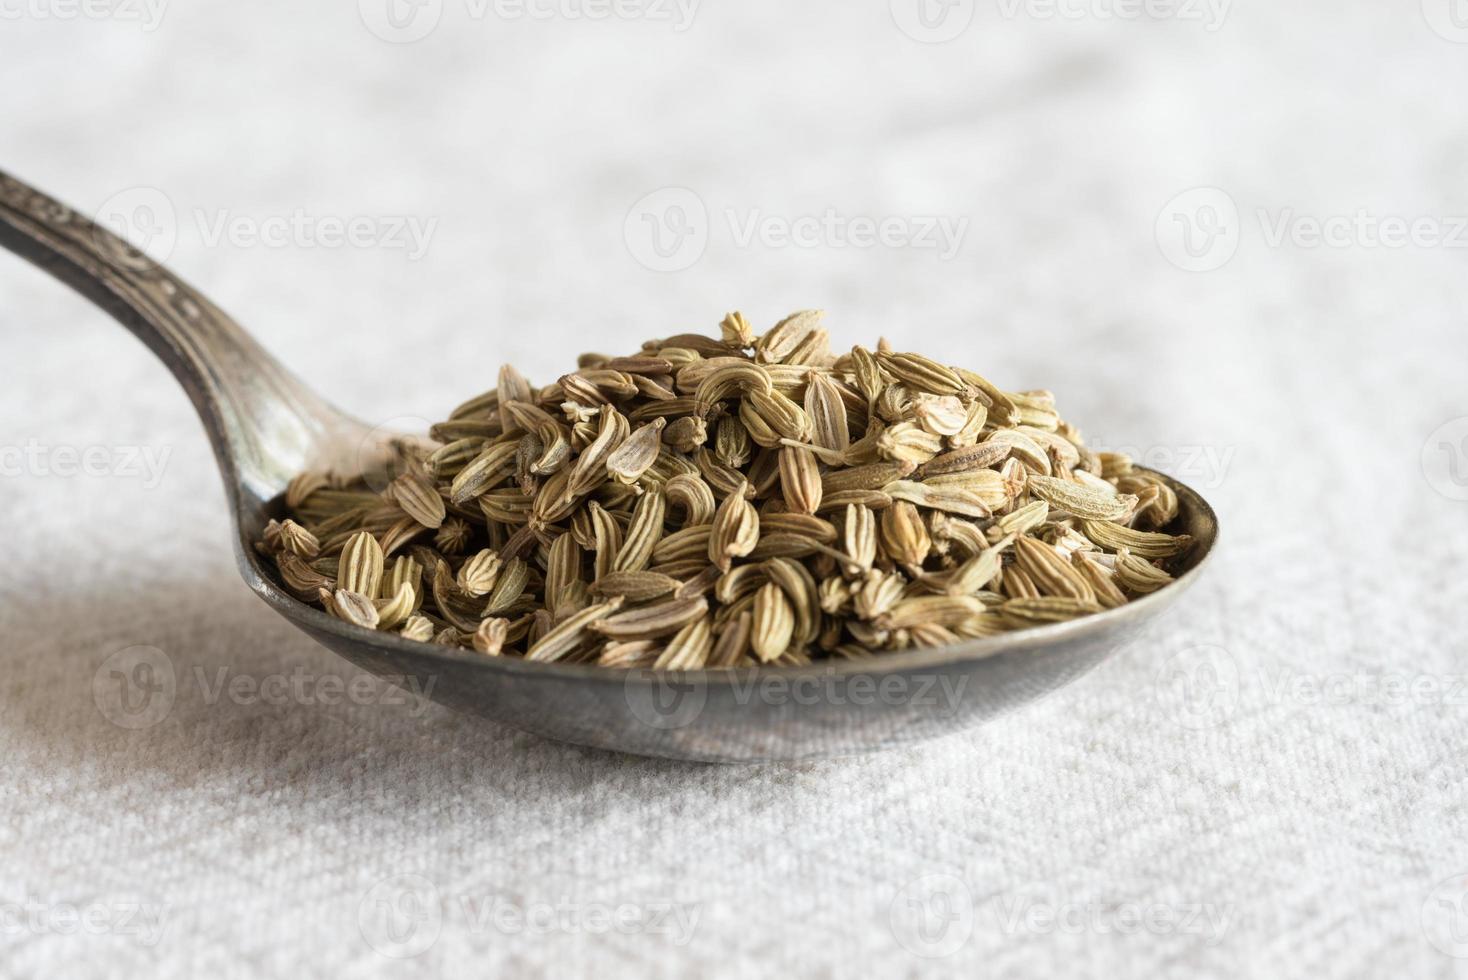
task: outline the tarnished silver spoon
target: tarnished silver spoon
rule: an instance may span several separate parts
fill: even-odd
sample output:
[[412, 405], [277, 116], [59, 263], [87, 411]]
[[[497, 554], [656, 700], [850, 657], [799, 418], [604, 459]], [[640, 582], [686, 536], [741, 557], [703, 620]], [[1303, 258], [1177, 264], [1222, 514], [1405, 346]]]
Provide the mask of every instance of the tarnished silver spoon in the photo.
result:
[[282, 516], [281, 496], [290, 477], [307, 468], [339, 467], [372, 454], [382, 440], [371, 427], [336, 410], [298, 381], [209, 300], [110, 232], [40, 192], [0, 172], [0, 244], [42, 268], [107, 311], [152, 348], [188, 392], [212, 441], [233, 516], [237, 562], [244, 580], [266, 604], [316, 640], [360, 667], [389, 679], [411, 678], [437, 702], [550, 738], [610, 750], [680, 759], [725, 762], [795, 760], [869, 752], [968, 729], [1056, 690], [1132, 640], [1146, 621], [1177, 599], [1196, 578], [1217, 537], [1217, 517], [1198, 493], [1164, 476], [1180, 498], [1176, 531], [1193, 537], [1191, 548], [1178, 562], [1176, 583], [1121, 607], [1072, 621], [939, 648], [888, 654], [863, 662], [847, 661], [792, 667], [687, 672], [619, 671], [595, 666], [536, 663], [429, 645], [350, 625], [293, 599], [278, 586], [253, 546], [268, 519]]

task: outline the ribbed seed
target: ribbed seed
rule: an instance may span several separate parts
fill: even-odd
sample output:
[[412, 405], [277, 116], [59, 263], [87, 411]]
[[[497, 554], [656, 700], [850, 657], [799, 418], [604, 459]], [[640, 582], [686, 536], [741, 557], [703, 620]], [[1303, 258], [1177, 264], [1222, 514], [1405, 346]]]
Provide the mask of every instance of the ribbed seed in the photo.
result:
[[1174, 579], [1171, 575], [1141, 558], [1126, 552], [1121, 552], [1116, 557], [1115, 572], [1118, 582], [1126, 591], [1137, 594], [1149, 594], [1171, 583]]
[[820, 372], [812, 372], [806, 391], [804, 409], [810, 420], [813, 444], [833, 453], [844, 453], [850, 446], [850, 435], [847, 410], [839, 389], [827, 374]]
[[571, 533], [567, 532], [556, 536], [548, 550], [545, 575], [545, 587], [547, 595], [556, 595], [575, 582], [581, 581], [581, 572], [583, 560], [583, 551]]
[[517, 447], [517, 442], [504, 442], [491, 445], [460, 470], [450, 483], [450, 500], [456, 505], [463, 505], [510, 476], [513, 471], [514, 458]]
[[895, 501], [893, 506], [882, 512], [880, 522], [880, 541], [887, 555], [900, 564], [919, 566], [926, 560], [931, 546], [931, 541], [925, 525], [915, 506], [906, 501]]
[[796, 313], [782, 320], [756, 341], [754, 346], [757, 359], [763, 363], [776, 363], [784, 360], [811, 331], [817, 328], [823, 316], [823, 311], [811, 310]]
[[402, 637], [420, 642], [431, 642], [435, 634], [435, 628], [432, 621], [422, 616], [411, 616], [403, 625], [399, 632]]
[[649, 571], [617, 571], [600, 578], [592, 584], [592, 591], [597, 594], [621, 596], [632, 602], [645, 602], [673, 593], [680, 585], [678, 580], [666, 575]]
[[682, 522], [684, 526], [711, 523], [717, 507], [714, 495], [708, 484], [701, 476], [692, 474], [679, 474], [664, 484], [663, 491], [669, 507], [681, 509], [683, 516]]
[[539, 638], [526, 652], [525, 659], [531, 661], [550, 662], [560, 659], [573, 652], [576, 648], [590, 639], [588, 629], [617, 611], [624, 601], [620, 598], [616, 597], [588, 607], [569, 617]]
[[755, 336], [753, 329], [743, 314], [736, 311], [726, 315], [720, 325], [722, 342], [731, 347], [742, 349], [750, 348], [754, 344]]
[[373, 603], [378, 615], [378, 621], [375, 628], [383, 630], [391, 630], [405, 622], [415, 609], [417, 598], [414, 588], [405, 581], [391, 597], [377, 599]]
[[758, 513], [745, 497], [743, 492], [736, 492], [727, 496], [716, 512], [708, 542], [708, 559], [722, 569], [727, 571], [733, 558], [747, 556], [759, 542], [760, 526]]
[[1054, 507], [1083, 519], [1106, 522], [1120, 520], [1130, 514], [1137, 498], [1131, 495], [1109, 494], [1084, 487], [1077, 483], [1057, 478], [1031, 475], [1026, 484], [1030, 492]]
[[679, 670], [693, 670], [705, 666], [712, 648], [712, 632], [710, 619], [705, 615], [684, 626], [668, 643], [654, 664], [654, 669]]
[[634, 510], [622, 545], [612, 565], [612, 572], [640, 571], [645, 568], [650, 560], [655, 546], [663, 537], [666, 506], [665, 498], [661, 490], [655, 488], [647, 491], [639, 498]]
[[523, 594], [529, 580], [529, 566], [520, 558], [512, 558], [503, 565], [484, 611], [484, 615], [496, 615], [507, 611]]
[[344, 590], [338, 589], [333, 596], [332, 610], [339, 619], [367, 629], [376, 629], [380, 621], [379, 613], [374, 604], [366, 595], [353, 590]]
[[923, 465], [917, 472], [918, 477], [925, 480], [930, 477], [974, 470], [984, 470], [1003, 462], [1009, 455], [1010, 445], [1002, 441], [988, 441], [952, 450], [934, 457]]
[[706, 665], [712, 668], [731, 668], [739, 664], [749, 653], [753, 619], [752, 612], [742, 612], [724, 625], [714, 643]]
[[855, 568], [863, 572], [870, 571], [876, 558], [878, 542], [877, 533], [877, 523], [873, 513], [867, 506], [857, 504], [848, 506], [845, 513], [844, 532], [844, 541], [846, 552]]
[[339, 590], [366, 596], [377, 596], [384, 570], [384, 553], [376, 539], [364, 530], [352, 536], [343, 550], [340, 567]]
[[493, 616], [482, 621], [473, 636], [471, 642], [475, 650], [489, 656], [500, 656], [509, 634], [509, 620]]
[[607, 470], [616, 481], [631, 485], [657, 460], [661, 442], [661, 434], [667, 423], [665, 418], [659, 417], [632, 433], [609, 457], [606, 464]]
[[822, 493], [821, 476], [813, 454], [803, 449], [786, 446], [779, 450], [779, 473], [784, 501], [790, 510], [798, 513], [813, 514], [819, 509]]
[[845, 491], [865, 491], [880, 490], [888, 484], [910, 475], [917, 468], [913, 462], [904, 461], [877, 463], [845, 469], [830, 470], [822, 476], [823, 492], [828, 495]]
[[494, 551], [486, 549], [473, 556], [460, 567], [456, 580], [459, 589], [471, 596], [479, 597], [489, 594], [495, 586], [502, 567], [501, 559]]
[[908, 481], [895, 481], [882, 488], [895, 501], [921, 506], [932, 510], [972, 517], [981, 518], [990, 516], [991, 510], [978, 494], [961, 487], [936, 486]]
[[708, 611], [708, 602], [702, 597], [686, 599], [674, 599], [628, 611], [602, 620], [593, 625], [592, 629], [606, 637], [622, 640], [653, 639], [675, 633], [689, 623], [704, 616]]
[[594, 501], [590, 506], [591, 521], [594, 535], [595, 569], [595, 578], [599, 580], [614, 571], [616, 558], [622, 547], [623, 537], [621, 527], [613, 516]]
[[1189, 536], [1140, 531], [1103, 520], [1084, 520], [1081, 525], [1086, 537], [1102, 547], [1115, 551], [1123, 549], [1141, 558], [1155, 559], [1172, 557], [1182, 552], [1192, 540]]
[[780, 657], [789, 648], [795, 629], [795, 619], [794, 612], [783, 590], [776, 583], [767, 583], [755, 594], [750, 644], [760, 661], [768, 663]]
[[941, 395], [956, 395], [966, 390], [966, 384], [956, 371], [921, 355], [910, 353], [879, 355], [879, 363], [886, 371], [913, 390]]
[[1089, 601], [1095, 601], [1095, 593], [1083, 575], [1051, 545], [1030, 537], [1019, 537], [1014, 543], [1016, 564], [1026, 572], [1042, 595]]

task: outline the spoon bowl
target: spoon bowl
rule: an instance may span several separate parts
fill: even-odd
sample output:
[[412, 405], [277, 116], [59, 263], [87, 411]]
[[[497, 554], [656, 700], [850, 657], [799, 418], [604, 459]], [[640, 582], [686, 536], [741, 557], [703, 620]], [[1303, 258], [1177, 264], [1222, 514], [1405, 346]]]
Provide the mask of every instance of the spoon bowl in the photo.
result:
[[709, 762], [789, 761], [871, 752], [969, 729], [1059, 689], [1135, 639], [1148, 620], [1177, 599], [1196, 579], [1217, 538], [1217, 515], [1195, 491], [1159, 473], [1178, 495], [1179, 514], [1172, 531], [1192, 536], [1192, 545], [1174, 563], [1175, 583], [1120, 607], [1067, 622], [947, 646], [794, 667], [668, 672], [527, 661], [426, 644], [351, 625], [294, 599], [281, 588], [255, 547], [268, 520], [285, 516], [282, 496], [289, 479], [305, 469], [351, 470], [387, 451], [390, 437], [333, 408], [298, 381], [225, 314], [177, 277], [86, 217], [0, 171], [0, 244], [47, 271], [102, 307], [153, 349], [190, 395], [210, 438], [223, 477], [235, 527], [235, 551], [242, 578], [267, 605], [325, 646], [364, 670], [456, 709], [556, 740], [642, 755]]

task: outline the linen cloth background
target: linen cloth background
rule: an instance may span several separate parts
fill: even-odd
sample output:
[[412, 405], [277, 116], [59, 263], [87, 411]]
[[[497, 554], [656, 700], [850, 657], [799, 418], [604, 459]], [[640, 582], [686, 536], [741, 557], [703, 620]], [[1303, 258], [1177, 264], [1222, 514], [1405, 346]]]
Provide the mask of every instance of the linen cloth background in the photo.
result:
[[[167, 260], [333, 401], [369, 420], [440, 417], [511, 360], [544, 384], [583, 349], [627, 350], [648, 336], [708, 328], [736, 307], [764, 327], [794, 308], [824, 307], [835, 344], [891, 342], [974, 367], [1012, 388], [1049, 387], [1095, 445], [1133, 448], [1200, 488], [1221, 512], [1225, 541], [1205, 579], [1138, 642], [1051, 699], [976, 731], [877, 757], [760, 769], [691, 766], [564, 747], [423, 703], [312, 703], [210, 695], [217, 678], [358, 677], [255, 600], [237, 579], [219, 476], [188, 400], [139, 342], [21, 260], [0, 257], [0, 442], [5, 455], [0, 673], [0, 973], [9, 976], [749, 975], [1448, 976], [1464, 971], [1468, 858], [1464, 691], [1465, 515], [1457, 462], [1468, 409], [1463, 250], [1450, 242], [1378, 248], [1359, 230], [1333, 248], [1274, 237], [1276, 223], [1341, 215], [1439, 220], [1468, 213], [1462, 102], [1468, 55], [1446, 2], [1257, 2], [1128, 20], [1097, 0], [1048, 19], [1041, 5], [963, 1], [925, 29], [904, 4], [706, 0], [687, 29], [635, 14], [592, 22], [560, 4], [546, 20], [445, 0], [437, 29], [414, 43], [386, 43], [372, 3], [173, 2], [155, 28], [45, 0], [26, 0], [0, 22], [0, 166], [89, 212], [165, 195], [176, 235]], [[830, 212], [844, 217], [965, 219], [960, 249], [850, 245], [824, 229], [815, 248], [742, 238], [744, 227]], [[114, 726], [93, 701], [93, 676], [113, 652], [141, 644], [164, 651], [179, 681], [168, 716], [139, 731]], [[240, 227], [292, 214], [437, 221], [421, 258], [398, 248], [252, 244]], [[708, 234], [703, 254], [671, 272], [647, 268], [649, 220], [670, 236], [688, 217]], [[697, 918], [694, 930], [598, 931], [594, 910], [629, 905], [641, 917], [670, 904]], [[102, 447], [106, 475], [58, 475], [63, 448]], [[414, 957], [383, 956], [377, 922], [402, 918]], [[169, 455], [156, 482], [125, 465], [132, 447]], [[536, 928], [474, 910], [563, 908]], [[161, 909], [161, 937], [127, 916], [133, 902]], [[428, 886], [429, 903], [391, 905], [403, 880]], [[66, 924], [69, 906], [101, 917], [102, 933]]]

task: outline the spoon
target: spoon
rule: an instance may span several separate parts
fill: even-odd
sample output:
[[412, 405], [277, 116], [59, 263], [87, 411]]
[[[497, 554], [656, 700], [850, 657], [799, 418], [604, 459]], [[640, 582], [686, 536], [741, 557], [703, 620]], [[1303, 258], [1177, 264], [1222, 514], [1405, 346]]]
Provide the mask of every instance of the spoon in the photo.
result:
[[1180, 510], [1175, 531], [1193, 536], [1192, 546], [1175, 564], [1176, 582], [1118, 608], [1066, 622], [947, 646], [793, 667], [665, 672], [532, 662], [431, 645], [351, 625], [295, 600], [279, 587], [255, 546], [268, 519], [284, 517], [283, 492], [289, 479], [305, 469], [327, 469], [387, 451], [391, 438], [336, 410], [297, 380], [224, 313], [176, 276], [83, 215], [0, 171], [0, 244], [45, 270], [106, 310], [152, 349], [187, 391], [207, 431], [222, 474], [233, 520], [235, 553], [242, 578], [265, 603], [311, 637], [361, 668], [398, 683], [410, 683], [437, 702], [552, 739], [642, 755], [713, 762], [797, 760], [871, 752], [968, 729], [1057, 690], [1136, 638], [1145, 623], [1172, 603], [1194, 582], [1217, 537], [1217, 516], [1195, 491], [1159, 473], [1177, 493]]

